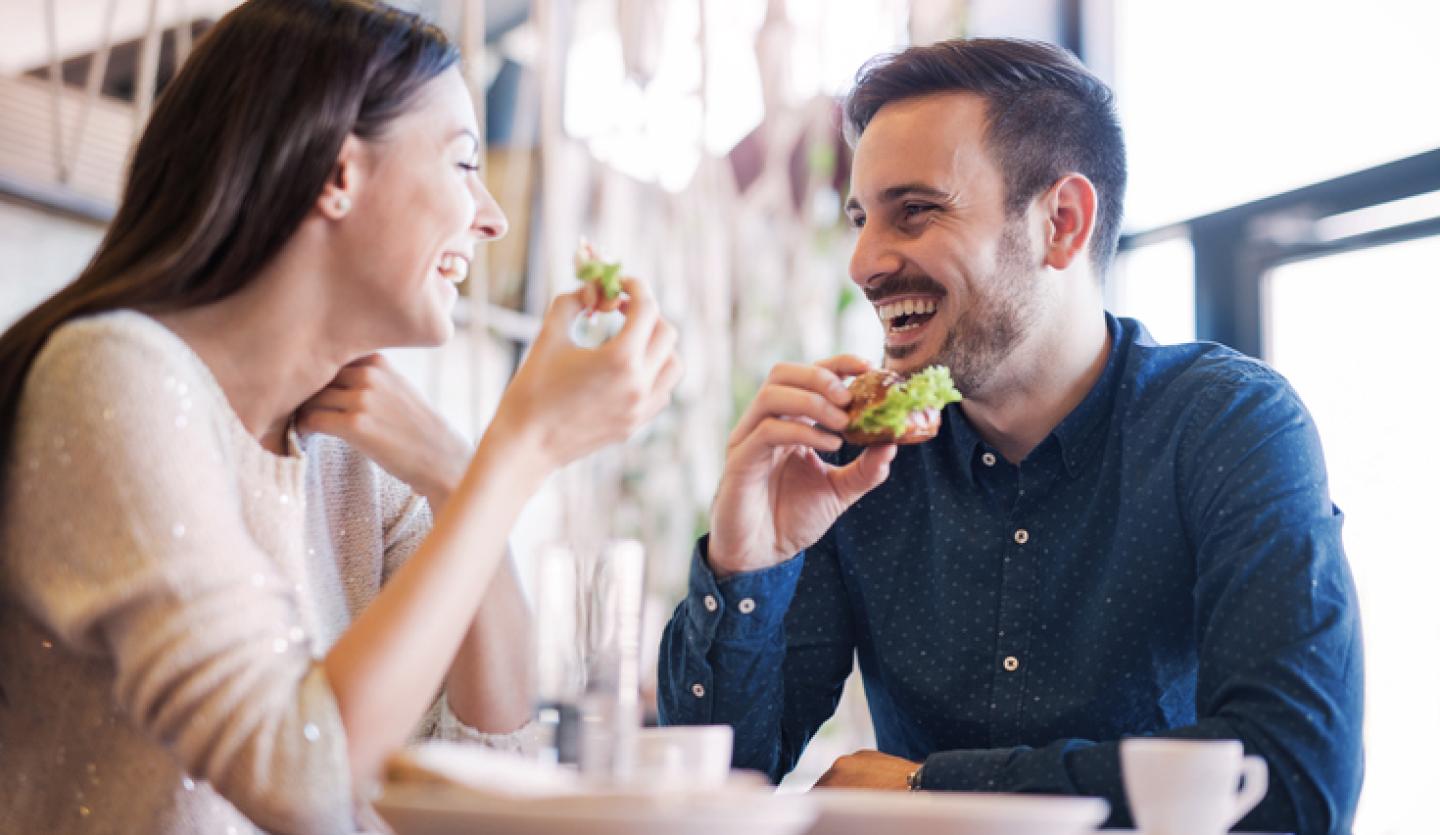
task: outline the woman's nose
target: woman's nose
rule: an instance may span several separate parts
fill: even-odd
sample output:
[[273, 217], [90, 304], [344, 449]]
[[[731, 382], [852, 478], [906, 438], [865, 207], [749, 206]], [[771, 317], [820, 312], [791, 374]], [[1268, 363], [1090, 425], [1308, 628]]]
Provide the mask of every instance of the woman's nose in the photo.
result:
[[508, 230], [508, 221], [502, 209], [485, 187], [482, 185], [477, 188], [477, 209], [471, 228], [476, 235], [485, 240], [494, 240], [503, 237]]

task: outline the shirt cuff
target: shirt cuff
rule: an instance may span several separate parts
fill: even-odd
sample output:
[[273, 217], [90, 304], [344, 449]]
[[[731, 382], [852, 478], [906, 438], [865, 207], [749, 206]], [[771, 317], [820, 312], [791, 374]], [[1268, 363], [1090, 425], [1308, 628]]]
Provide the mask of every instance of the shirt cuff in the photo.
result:
[[772, 635], [780, 629], [798, 583], [804, 561], [804, 552], [774, 566], [756, 571], [738, 573], [719, 582], [708, 565], [708, 534], [698, 542], [692, 560], [687, 608], [692, 628], [707, 641], [749, 642]]
[[467, 724], [454, 713], [448, 702], [448, 697], [443, 694], [439, 700], [438, 720], [433, 738], [448, 741], [475, 743], [494, 750], [533, 756], [539, 751], [538, 726], [533, 720], [515, 731], [507, 733], [491, 733], [481, 731]]
[[994, 749], [953, 750], [934, 753], [927, 757], [920, 775], [920, 788], [926, 790], [959, 791], [986, 791], [1001, 790], [1001, 775], [1018, 750], [1011, 748]]

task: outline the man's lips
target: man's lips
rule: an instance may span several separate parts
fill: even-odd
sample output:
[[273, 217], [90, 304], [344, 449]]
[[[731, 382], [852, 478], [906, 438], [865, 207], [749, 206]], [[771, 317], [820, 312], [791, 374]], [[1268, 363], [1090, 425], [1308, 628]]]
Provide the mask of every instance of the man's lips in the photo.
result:
[[912, 344], [920, 339], [940, 308], [941, 298], [933, 294], [905, 294], [886, 297], [876, 302], [875, 308], [885, 330], [885, 345], [895, 347]]

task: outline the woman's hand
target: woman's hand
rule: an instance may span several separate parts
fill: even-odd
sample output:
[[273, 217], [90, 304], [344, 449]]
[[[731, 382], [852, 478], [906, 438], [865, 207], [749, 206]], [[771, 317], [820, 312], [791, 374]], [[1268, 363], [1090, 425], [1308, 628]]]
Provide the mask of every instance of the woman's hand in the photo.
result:
[[627, 320], [619, 333], [598, 348], [588, 349], [573, 344], [569, 328], [586, 307], [581, 292], [559, 295], [551, 305], [535, 343], [506, 390], [491, 429], [531, 440], [547, 465], [556, 469], [607, 445], [624, 440], [666, 407], [683, 368], [675, 349], [678, 334], [661, 316], [646, 284], [634, 279], [622, 280], [626, 297], [621, 306]]
[[341, 438], [430, 501], [435, 511], [443, 504], [463, 476], [472, 454], [471, 447], [382, 355], [372, 354], [345, 365], [328, 386], [300, 407], [297, 426], [301, 432], [320, 432]]

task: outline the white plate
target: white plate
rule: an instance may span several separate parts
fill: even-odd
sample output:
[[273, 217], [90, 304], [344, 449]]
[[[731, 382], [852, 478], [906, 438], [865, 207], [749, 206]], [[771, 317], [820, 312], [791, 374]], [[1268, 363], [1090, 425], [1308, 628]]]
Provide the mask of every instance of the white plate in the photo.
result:
[[815, 835], [874, 835], [878, 833], [903, 833], [907, 835], [1076, 835], [1093, 832], [1109, 816], [1108, 802], [1102, 798], [970, 793], [859, 791], [849, 790], [818, 790], [810, 793], [820, 804], [820, 818], [811, 833]]
[[548, 798], [517, 798], [483, 793], [462, 787], [443, 785], [396, 784], [388, 786], [374, 807], [398, 835], [472, 835], [478, 833], [504, 833], [508, 835], [559, 835], [564, 832], [589, 835], [767, 835], [799, 835], [808, 831], [818, 812], [812, 798], [804, 795], [777, 795], [770, 792], [716, 790], [702, 793], [674, 793], [643, 795], [587, 794]]

